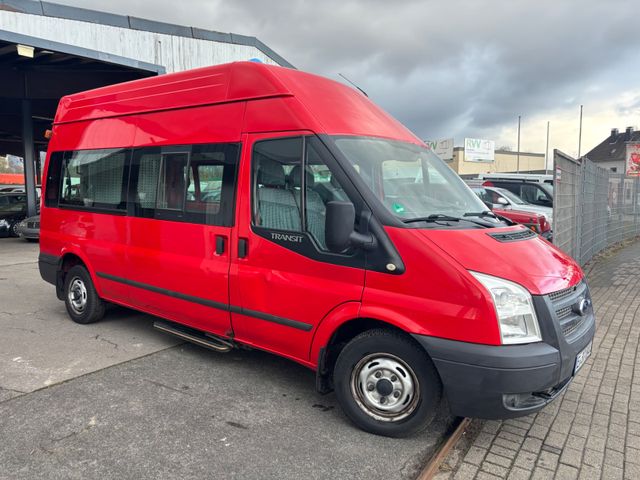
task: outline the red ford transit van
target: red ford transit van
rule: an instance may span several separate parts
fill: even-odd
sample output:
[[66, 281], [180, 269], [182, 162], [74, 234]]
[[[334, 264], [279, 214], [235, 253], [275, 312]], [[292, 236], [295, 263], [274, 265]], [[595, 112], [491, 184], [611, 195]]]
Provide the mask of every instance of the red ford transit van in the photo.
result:
[[90, 323], [101, 319], [108, 301], [155, 315], [158, 328], [221, 352], [242, 345], [274, 352], [315, 370], [320, 392], [334, 391], [347, 416], [362, 429], [387, 436], [405, 436], [427, 426], [444, 395], [454, 415], [488, 418], [515, 417], [537, 411], [564, 390], [590, 353], [595, 321], [588, 288], [579, 265], [526, 227], [508, 225], [492, 214], [462, 180], [409, 131], [357, 91], [338, 83], [299, 71], [245, 61], [129, 82], [63, 97], [59, 105], [48, 150], [42, 210], [39, 266], [42, 278], [53, 284], [74, 322]]

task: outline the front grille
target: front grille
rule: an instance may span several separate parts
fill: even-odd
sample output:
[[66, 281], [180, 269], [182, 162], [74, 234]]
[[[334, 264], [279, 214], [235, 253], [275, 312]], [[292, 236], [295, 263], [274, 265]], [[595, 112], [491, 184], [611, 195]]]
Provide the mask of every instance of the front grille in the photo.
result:
[[550, 300], [554, 303], [558, 302], [558, 301], [567, 296], [575, 292], [578, 286], [574, 286], [566, 289], [554, 292], [550, 294], [549, 295]]
[[557, 309], [556, 310], [556, 315], [559, 321], [560, 320], [561, 320], [568, 316], [572, 313], [572, 306], [567, 306]]
[[568, 337], [572, 335], [582, 324], [585, 318], [581, 316], [577, 316], [577, 318], [563, 325], [562, 326], [562, 330], [565, 337]]
[[40, 226], [39, 222], [27, 222], [27, 228], [34, 229], [38, 229]]
[[499, 233], [489, 233], [488, 235], [500, 242], [509, 242], [525, 240], [536, 237], [538, 235], [530, 229], [523, 229], [518, 231]]
[[549, 294], [548, 297], [551, 302], [556, 321], [557, 321], [565, 338], [569, 338], [578, 330], [587, 317], [582, 316], [575, 312], [573, 307], [582, 299], [588, 296], [587, 288], [585, 283], [581, 281], [578, 285]]

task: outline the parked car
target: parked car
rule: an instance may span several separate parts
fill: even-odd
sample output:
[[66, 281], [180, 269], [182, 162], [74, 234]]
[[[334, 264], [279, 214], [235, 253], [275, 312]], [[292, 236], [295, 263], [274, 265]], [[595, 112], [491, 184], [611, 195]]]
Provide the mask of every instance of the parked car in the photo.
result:
[[24, 193], [24, 187], [20, 186], [6, 186], [0, 188], [0, 193]]
[[35, 216], [29, 217], [22, 220], [18, 225], [16, 229], [17, 234], [28, 241], [39, 241], [40, 219], [40, 215]]
[[18, 193], [0, 193], [0, 237], [17, 236], [17, 226], [20, 221], [26, 217], [27, 206], [26, 201], [26, 195]]
[[292, 69], [250, 62], [239, 62], [143, 79], [66, 96], [59, 102], [47, 155], [41, 217], [39, 269], [43, 279], [54, 285], [72, 320], [85, 325], [101, 319], [108, 301], [159, 316], [156, 325], [159, 329], [222, 353], [244, 345], [281, 355], [315, 371], [318, 391], [333, 391], [347, 417], [365, 431], [400, 438], [429, 425], [444, 394], [453, 415], [487, 418], [519, 417], [540, 410], [565, 390], [590, 354], [596, 324], [585, 277], [578, 263], [522, 225], [513, 225], [492, 214], [464, 182], [417, 137], [356, 90], [336, 82]]
[[471, 187], [480, 197], [483, 201], [488, 202], [494, 205], [500, 205], [501, 210], [514, 209], [526, 212], [538, 213], [546, 216], [548, 222], [551, 226], [553, 223], [553, 209], [550, 207], [530, 204], [526, 202], [517, 195], [507, 189], [496, 187], [484, 186], [486, 187]]
[[544, 183], [553, 185], [554, 179], [554, 174], [537, 174], [515, 173], [487, 173], [485, 174], [479, 174], [478, 178], [485, 180], [492, 180], [517, 181], [524, 181], [532, 183]]
[[552, 243], [552, 229], [551, 224], [545, 214], [534, 212], [536, 211], [526, 211], [510, 208], [506, 208], [504, 204], [499, 202], [495, 203], [496, 197], [489, 192], [486, 187], [471, 187], [471, 189], [485, 204], [490, 209], [496, 214], [513, 222], [524, 225], [540, 235], [548, 241]]
[[543, 182], [513, 179], [492, 178], [483, 182], [483, 186], [492, 187], [498, 187], [506, 189], [517, 195], [529, 204], [552, 208], [553, 206], [553, 185]]

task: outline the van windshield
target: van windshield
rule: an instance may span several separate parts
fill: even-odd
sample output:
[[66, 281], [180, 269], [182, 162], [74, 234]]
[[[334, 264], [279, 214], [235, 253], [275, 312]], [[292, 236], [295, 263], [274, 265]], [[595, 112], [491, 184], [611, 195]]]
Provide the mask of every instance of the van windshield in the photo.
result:
[[410, 143], [370, 137], [341, 137], [333, 137], [335, 144], [371, 190], [389, 211], [404, 221], [432, 216], [462, 217], [486, 211], [487, 207], [445, 163], [431, 151], [425, 147]]

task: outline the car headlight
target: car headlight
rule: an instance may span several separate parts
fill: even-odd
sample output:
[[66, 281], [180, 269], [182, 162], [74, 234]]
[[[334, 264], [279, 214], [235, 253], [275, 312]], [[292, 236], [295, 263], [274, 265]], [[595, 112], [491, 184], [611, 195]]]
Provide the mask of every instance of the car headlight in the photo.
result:
[[517, 344], [538, 342], [542, 340], [538, 321], [535, 312], [531, 295], [528, 291], [519, 285], [503, 279], [488, 275], [475, 272], [469, 272], [490, 292], [496, 311], [501, 337], [502, 344]]
[[0, 219], [0, 227], [7, 227], [9, 226], [9, 222], [5, 219]]

